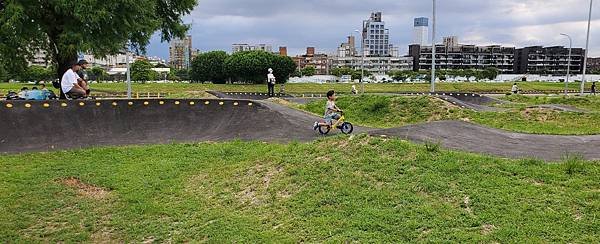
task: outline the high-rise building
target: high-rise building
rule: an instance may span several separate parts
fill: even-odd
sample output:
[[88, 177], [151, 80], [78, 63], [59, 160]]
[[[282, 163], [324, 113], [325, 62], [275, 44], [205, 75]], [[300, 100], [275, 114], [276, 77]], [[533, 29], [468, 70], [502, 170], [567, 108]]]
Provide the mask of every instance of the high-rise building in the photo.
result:
[[363, 21], [363, 28], [362, 32], [364, 49], [364, 53], [366, 56], [383, 57], [392, 55], [390, 49], [394, 46], [390, 44], [389, 39], [389, 29], [385, 29], [385, 23], [382, 19], [382, 12], [374, 12], [368, 20]]
[[171, 41], [170, 46], [169, 55], [170, 53], [169, 63], [173, 68], [178, 69], [189, 69], [191, 65], [191, 61], [193, 52], [192, 45], [192, 37], [188, 35], [185, 39], [175, 39]]
[[419, 18], [415, 18], [414, 21], [414, 31], [413, 44], [417, 44], [421, 46], [425, 46], [428, 45], [429, 27], [429, 19], [425, 17], [421, 17]]
[[457, 36], [448, 36], [443, 38], [443, 45], [447, 47], [454, 47], [459, 46], [459, 40]]

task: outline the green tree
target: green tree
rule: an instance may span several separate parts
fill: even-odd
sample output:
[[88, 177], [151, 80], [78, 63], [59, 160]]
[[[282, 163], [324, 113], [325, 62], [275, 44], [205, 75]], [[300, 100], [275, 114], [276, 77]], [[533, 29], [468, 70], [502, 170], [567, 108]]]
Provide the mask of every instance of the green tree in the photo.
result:
[[158, 74], [157, 72], [152, 70], [153, 66], [147, 61], [143, 60], [139, 60], [134, 62], [131, 66], [131, 79], [134, 81], [139, 81], [144, 82], [148, 81], [157, 80], [158, 78]]
[[316, 73], [316, 68], [313, 66], [307, 66], [301, 70], [303, 76], [314, 76]]
[[486, 79], [492, 80], [496, 79], [499, 74], [500, 73], [498, 69], [494, 67], [490, 67], [483, 70], [483, 77]]
[[294, 72], [296, 69], [296, 63], [289, 57], [281, 56], [262, 51], [248, 51], [244, 52], [238, 52], [232, 55], [225, 60], [225, 68], [230, 78], [238, 81], [250, 83], [266, 83], [267, 70], [271, 67], [274, 71], [274, 75], [278, 78], [277, 83], [285, 83]]
[[28, 67], [15, 78], [19, 78], [22, 81], [33, 81], [38, 82], [44, 80], [49, 80], [53, 79], [54, 75], [54, 71], [52, 68], [48, 68], [41, 66], [33, 65]]
[[90, 80], [100, 81], [107, 80], [109, 77], [108, 73], [102, 68], [100, 67], [94, 67], [90, 70], [89, 74], [91, 75]]
[[282, 83], [286, 83], [292, 75], [297, 69], [297, 66], [293, 59], [287, 56], [283, 56], [271, 54], [271, 61], [270, 68], [274, 69], [274, 74], [277, 78], [277, 82], [281, 84]]
[[190, 71], [187, 69], [175, 69], [174, 71], [176, 76], [181, 80], [189, 81], [190, 79]]
[[4, 68], [5, 67], [0, 65], [0, 82], [7, 82], [9, 80], [9, 76], [8, 71]]
[[50, 61], [57, 66], [57, 75], [59, 76], [68, 69], [69, 64], [77, 60], [78, 54], [83, 52], [101, 56], [116, 54], [129, 44], [132, 49], [143, 52], [151, 37], [155, 32], [160, 31], [162, 41], [169, 41], [176, 36], [183, 37], [189, 27], [182, 23], [182, 16], [189, 14], [196, 4], [196, 0], [140, 0], [84, 1], [61, 0], [45, 1], [30, 1], [4, 0], [0, 14], [0, 50], [1, 63], [10, 63], [9, 70], [23, 70], [27, 59], [32, 57], [37, 50], [45, 50]]
[[224, 65], [226, 60], [229, 56], [226, 52], [222, 51], [214, 51], [212, 52], [204, 53], [197, 56], [192, 62], [192, 67], [190, 73], [190, 77], [192, 81], [199, 82], [211, 81], [214, 83], [219, 84], [223, 84], [227, 81], [228, 75], [225, 71]]

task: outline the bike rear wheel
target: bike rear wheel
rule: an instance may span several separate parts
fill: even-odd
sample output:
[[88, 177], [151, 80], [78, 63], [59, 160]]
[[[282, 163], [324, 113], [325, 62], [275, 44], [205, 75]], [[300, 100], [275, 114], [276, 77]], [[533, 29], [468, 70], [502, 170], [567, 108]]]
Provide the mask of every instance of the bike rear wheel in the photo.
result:
[[319, 126], [318, 129], [321, 135], [326, 135], [330, 132], [331, 128], [330, 126]]
[[340, 129], [343, 134], [351, 134], [353, 131], [353, 125], [350, 123], [346, 122], [341, 125]]

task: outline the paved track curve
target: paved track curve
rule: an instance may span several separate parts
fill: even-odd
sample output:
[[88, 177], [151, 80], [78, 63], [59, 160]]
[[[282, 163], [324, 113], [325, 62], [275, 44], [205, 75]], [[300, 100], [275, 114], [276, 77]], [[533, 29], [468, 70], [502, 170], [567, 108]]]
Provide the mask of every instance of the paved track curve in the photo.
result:
[[[306, 112], [296, 110], [267, 101], [237, 100], [226, 99], [220, 100], [205, 99], [193, 100], [123, 100], [34, 102], [26, 101], [0, 101], [0, 153], [13, 153], [47, 151], [111, 145], [129, 145], [180, 142], [220, 141], [237, 139], [244, 140], [256, 140], [272, 142], [309, 141], [321, 137], [311, 127], [312, 123], [319, 118]], [[600, 136], [565, 136], [537, 135], [514, 133], [458, 121], [443, 121], [382, 130], [356, 127], [356, 133], [367, 133], [377, 136], [385, 136], [402, 138], [417, 142], [437, 142], [448, 148], [512, 158], [537, 158], [547, 160], [559, 160], [567, 154], [577, 154], [591, 160], [600, 160]]]

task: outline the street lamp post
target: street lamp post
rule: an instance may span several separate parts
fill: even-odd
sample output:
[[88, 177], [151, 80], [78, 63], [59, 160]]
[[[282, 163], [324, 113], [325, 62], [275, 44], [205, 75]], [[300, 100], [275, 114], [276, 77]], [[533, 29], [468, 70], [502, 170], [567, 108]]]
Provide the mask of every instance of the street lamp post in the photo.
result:
[[[364, 72], [365, 54], [365, 50], [364, 35], [361, 34], [361, 54], [362, 52], [361, 58], [362, 56], [361, 65], [361, 80], [360, 78], [362, 94], [364, 95], [365, 91], [364, 80]], [[360, 34], [360, 33], [359, 29], [354, 31], [358, 33], [356, 34]], [[365, 27], [363, 21], [363, 31]]]
[[560, 35], [566, 36], [569, 40], [569, 49], [568, 60], [567, 75], [565, 83], [565, 96], [568, 96], [568, 85], [570, 77], [571, 58], [572, 52], [572, 37], [567, 34], [561, 33]]
[[588, 21], [587, 31], [586, 46], [584, 52], [584, 56], [583, 73], [581, 87], [581, 94], [579, 95], [583, 96], [585, 91], [586, 74], [587, 70], [588, 53], [590, 36], [590, 31], [592, 14], [593, 0], [590, 0], [590, 3]]
[[130, 64], [129, 49], [129, 45], [127, 46], [126, 55], [126, 61], [127, 73], [126, 71], [127, 79], [127, 95], [128, 99], [131, 99], [132, 94], [131, 81], [131, 75]]
[[431, 82], [431, 93], [434, 93], [435, 91], [436, 70], [436, 0], [433, 0], [433, 4], [432, 23], [432, 61]]

